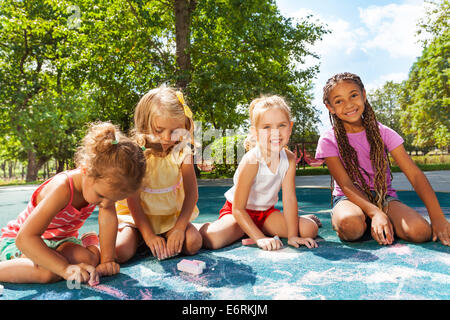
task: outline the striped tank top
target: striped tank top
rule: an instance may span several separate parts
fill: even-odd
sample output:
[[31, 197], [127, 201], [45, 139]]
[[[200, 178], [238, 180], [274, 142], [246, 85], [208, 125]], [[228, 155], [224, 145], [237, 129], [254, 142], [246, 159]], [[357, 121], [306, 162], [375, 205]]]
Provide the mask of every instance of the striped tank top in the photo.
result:
[[[51, 221], [47, 228], [41, 237], [48, 240], [61, 240], [70, 237], [78, 237], [78, 231], [82, 226], [94, 210], [96, 206], [95, 204], [89, 204], [80, 210], [77, 209], [72, 206], [73, 194], [73, 182], [71, 174], [68, 171], [60, 173], [68, 176], [70, 187], [70, 200], [66, 207], [59, 212]], [[2, 234], [0, 238], [16, 238], [20, 228], [36, 207], [36, 200], [39, 193], [45, 185], [54, 178], [52, 177], [37, 188], [33, 193], [30, 201], [25, 209], [20, 214], [17, 219], [9, 222], [6, 227], [1, 229]]]

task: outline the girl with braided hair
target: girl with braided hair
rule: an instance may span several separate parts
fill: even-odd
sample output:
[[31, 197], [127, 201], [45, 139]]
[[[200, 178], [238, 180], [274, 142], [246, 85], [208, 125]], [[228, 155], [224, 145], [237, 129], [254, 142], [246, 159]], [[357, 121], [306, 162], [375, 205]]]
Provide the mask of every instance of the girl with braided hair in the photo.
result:
[[[360, 240], [370, 229], [372, 237], [380, 244], [388, 245], [393, 243], [395, 235], [404, 240], [418, 243], [438, 239], [445, 245], [450, 245], [450, 225], [445, 217], [434, 192], [427, 178], [415, 164], [406, 152], [403, 145], [404, 140], [393, 130], [377, 122], [374, 112], [367, 99], [364, 86], [359, 76], [347, 72], [334, 75], [328, 80], [323, 90], [323, 101], [328, 110], [333, 128], [320, 137], [316, 152], [316, 158], [324, 159], [335, 183], [332, 194], [333, 198], [332, 224], [341, 240], [350, 241]], [[431, 222], [431, 226], [422, 216], [413, 209], [400, 202], [391, 184], [392, 178], [389, 162], [388, 154], [389, 152], [408, 179], [427, 208]]]

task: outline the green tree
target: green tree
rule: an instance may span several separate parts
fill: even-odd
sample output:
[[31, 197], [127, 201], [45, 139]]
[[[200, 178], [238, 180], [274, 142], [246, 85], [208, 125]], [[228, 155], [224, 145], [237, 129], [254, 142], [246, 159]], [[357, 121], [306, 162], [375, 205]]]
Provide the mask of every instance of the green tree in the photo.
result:
[[241, 1], [236, 0], [206, 1], [182, 0], [144, 2], [129, 0], [125, 2], [103, 0], [95, 3], [95, 11], [92, 0], [84, 0], [79, 3], [81, 13], [80, 40], [85, 44], [79, 69], [83, 71], [94, 89], [93, 95], [99, 118], [112, 120], [127, 130], [132, 123], [133, 109], [140, 97], [148, 90], [164, 82], [182, 89], [195, 115], [195, 119], [219, 129], [236, 128], [246, 124], [248, 102], [262, 94], [279, 94], [285, 96], [292, 107], [297, 131], [304, 132], [313, 128], [318, 119], [315, 110], [311, 105], [311, 79], [317, 71], [317, 66], [303, 70], [299, 67], [306, 57], [314, 54], [306, 49], [306, 44], [312, 44], [326, 32], [324, 28], [313, 23], [308, 19], [298, 22], [282, 17], [273, 1], [263, 0]]
[[81, 81], [88, 81], [90, 88], [91, 98], [95, 101], [92, 112], [92, 118], [100, 120], [109, 120], [121, 126], [123, 130], [127, 131], [132, 123], [134, 108], [140, 97], [150, 89], [160, 85], [165, 82], [174, 84], [175, 74], [175, 56], [173, 50], [174, 35], [173, 30], [173, 20], [170, 5], [162, 1], [150, 1], [130, 0], [126, 1], [110, 0], [82, 0], [77, 2], [80, 12], [80, 24], [76, 31], [78, 32], [77, 56], [73, 58], [75, 64], [73, 68], [77, 73]]
[[245, 1], [240, 0], [216, 1], [200, 1], [193, 14], [190, 54], [192, 62], [192, 79], [188, 86], [189, 98], [198, 117], [204, 122], [209, 123], [216, 128], [235, 128], [243, 124], [248, 115], [246, 107], [251, 100], [262, 94], [278, 94], [284, 96], [290, 104], [295, 114], [311, 110], [309, 96], [306, 94], [311, 87], [309, 81], [318, 69], [313, 67], [303, 70], [299, 67], [306, 57], [314, 54], [306, 49], [306, 44], [311, 44], [320, 39], [326, 30], [306, 19], [296, 23], [292, 20], [284, 18], [279, 12], [274, 1], [259, 0]]
[[383, 124], [393, 129], [403, 137], [405, 141], [404, 143], [405, 147], [408, 151], [416, 150], [418, 148], [414, 146], [413, 147], [412, 142], [414, 138], [413, 134], [408, 134], [404, 132], [401, 125], [401, 121], [403, 112], [401, 106], [402, 97], [404, 89], [404, 82], [400, 83], [396, 83], [392, 81], [388, 81], [381, 87], [373, 90], [367, 93], [368, 95], [368, 99], [376, 114], [377, 120]]
[[77, 2], [50, 0], [21, 1], [5, 0], [0, 3], [0, 113], [0, 130], [2, 135], [8, 135], [20, 142], [28, 163], [27, 181], [35, 179], [39, 168], [51, 157], [62, 163], [72, 155], [84, 124], [94, 120], [109, 120], [121, 126], [126, 131], [131, 127], [135, 104], [145, 92], [165, 82], [182, 89], [195, 114], [195, 119], [215, 128], [235, 129], [246, 124], [248, 102], [262, 94], [279, 94], [285, 97], [291, 106], [299, 134], [313, 130], [317, 117], [311, 103], [311, 80], [317, 71], [317, 67], [302, 69], [301, 65], [307, 56], [313, 55], [305, 46], [319, 40], [326, 30], [307, 19], [297, 22], [285, 18], [279, 13], [274, 0], [206, 0], [202, 1], [188, 0], [145, 1], [137, 0], [81, 0]]
[[421, 55], [413, 65], [410, 71], [401, 102], [403, 111], [401, 119], [402, 127], [405, 133], [414, 135], [413, 145], [421, 147], [429, 147], [436, 146], [440, 148], [446, 148], [450, 143], [450, 88], [449, 84], [450, 66], [450, 30], [448, 26], [448, 17], [450, 13], [449, 0], [444, 0], [440, 3], [430, 2], [433, 6], [421, 26], [423, 30], [429, 32], [432, 37], [424, 41], [424, 49]]
[[126, 130], [131, 122], [134, 107], [140, 97], [148, 90], [165, 82], [183, 90], [196, 118], [217, 128], [235, 128], [243, 124], [247, 116], [245, 108], [251, 100], [263, 93], [276, 93], [287, 97], [296, 114], [314, 114], [307, 91], [311, 89], [310, 80], [317, 71], [317, 66], [303, 70], [299, 67], [306, 57], [314, 54], [306, 49], [306, 44], [313, 44], [327, 31], [307, 19], [296, 23], [281, 16], [273, 0], [225, 0], [217, 1], [209, 0], [199, 1], [189, 0], [155, 1], [147, 2], [129, 0], [125, 2], [103, 0], [95, 3], [91, 0], [84, 0], [79, 3], [81, 14], [80, 39], [87, 37], [82, 55], [84, 61], [80, 67], [97, 90], [94, 97], [100, 111], [99, 116], [121, 124]]
[[400, 133], [401, 133], [400, 123], [400, 119], [401, 107], [399, 102], [399, 98], [401, 94], [402, 87], [400, 83], [395, 83], [392, 81], [387, 81], [381, 88], [375, 89], [368, 93], [368, 99], [376, 114], [378, 121]]
[[[82, 91], [79, 83], [72, 81], [71, 75], [76, 73], [71, 68], [77, 47], [72, 45], [77, 39], [76, 32], [70, 29], [68, 22], [71, 12], [67, 10], [71, 3], [63, 1], [45, 1], [41, 0], [20, 2], [9, 0], [0, 2], [0, 86], [2, 90], [0, 103], [1, 113], [6, 116], [1, 123], [1, 130], [3, 134], [8, 134], [19, 141], [27, 158], [27, 181], [36, 180], [39, 168], [52, 157], [58, 144], [72, 148], [75, 137], [71, 136], [73, 129], [59, 130], [69, 123], [63, 119], [79, 119], [76, 108], [69, 108], [76, 99], [71, 98], [75, 90], [79, 95]], [[74, 124], [81, 127], [82, 122]]]

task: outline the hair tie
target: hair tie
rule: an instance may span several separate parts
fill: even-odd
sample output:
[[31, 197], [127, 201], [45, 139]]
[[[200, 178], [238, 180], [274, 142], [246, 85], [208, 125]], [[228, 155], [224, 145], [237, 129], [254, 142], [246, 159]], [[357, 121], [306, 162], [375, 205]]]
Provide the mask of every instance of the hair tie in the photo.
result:
[[179, 91], [176, 91], [176, 94], [179, 101], [182, 104], [184, 111], [185, 116], [191, 119], [193, 115], [192, 112], [185, 102], [183, 94]]
[[118, 140], [114, 140], [110, 143], [114, 145], [118, 144]]
[[141, 146], [141, 148], [144, 152], [146, 149], [146, 147], [145, 146]]

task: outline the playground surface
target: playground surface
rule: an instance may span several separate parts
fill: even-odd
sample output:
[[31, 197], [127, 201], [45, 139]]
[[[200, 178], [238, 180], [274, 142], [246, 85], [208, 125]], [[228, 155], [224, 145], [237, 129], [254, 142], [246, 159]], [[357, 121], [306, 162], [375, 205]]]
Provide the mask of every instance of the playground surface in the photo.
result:
[[[158, 261], [148, 251], [140, 252], [130, 261], [122, 265], [119, 275], [103, 278], [98, 286], [93, 287], [83, 284], [79, 286], [63, 281], [46, 285], [1, 283], [4, 288], [0, 300], [216, 300], [450, 300], [450, 248], [436, 242], [414, 244], [397, 239], [392, 246], [379, 246], [372, 238], [359, 242], [342, 242], [332, 229], [329, 214], [330, 208], [329, 176], [297, 177], [297, 194], [299, 205], [299, 215], [314, 213], [321, 219], [323, 226], [319, 229], [318, 248], [310, 249], [305, 247], [295, 248], [288, 246], [284, 239], [285, 248], [277, 251], [263, 251], [254, 245], [244, 246], [239, 241], [223, 249], [213, 251], [202, 249], [193, 257], [178, 256], [168, 260]], [[193, 222], [198, 223], [215, 220], [225, 199], [223, 195], [230, 181], [203, 181], [199, 180], [199, 202], [200, 216]], [[4, 225], [18, 214], [26, 205], [31, 194], [36, 186], [0, 187], [0, 226]], [[428, 176], [447, 218], [450, 219], [450, 172], [440, 171]], [[395, 185], [406, 182], [397, 176], [393, 180], [400, 199], [428, 218], [424, 204], [410, 188], [402, 188]], [[206, 267], [202, 274], [193, 275], [177, 270], [177, 265], [182, 259], [199, 260], [206, 262]], [[96, 209], [80, 231], [98, 231]], [[276, 206], [281, 209], [281, 200]]]

